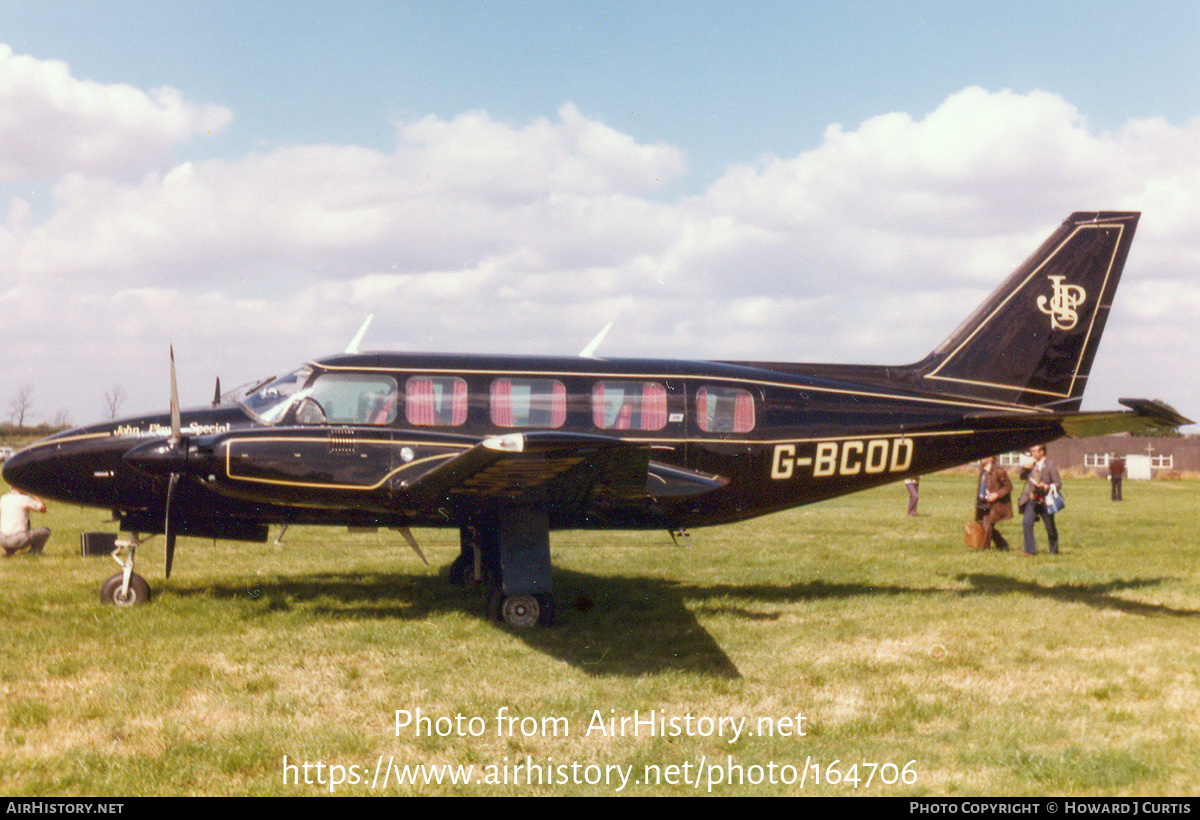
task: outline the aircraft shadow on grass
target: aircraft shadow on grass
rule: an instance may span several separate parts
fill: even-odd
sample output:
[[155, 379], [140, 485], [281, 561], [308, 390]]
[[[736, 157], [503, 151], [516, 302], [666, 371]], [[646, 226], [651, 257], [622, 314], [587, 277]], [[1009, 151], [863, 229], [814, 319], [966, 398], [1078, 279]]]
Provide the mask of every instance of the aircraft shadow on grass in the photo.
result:
[[[557, 573], [558, 622], [570, 628], [542, 630], [525, 630], [502, 627], [531, 646], [593, 675], [637, 676], [672, 671], [687, 671], [725, 678], [740, 678], [737, 668], [690, 611], [686, 602], [692, 597], [691, 588], [664, 579], [595, 576], [564, 570]], [[318, 615], [336, 618], [422, 621], [455, 612], [478, 618], [481, 590], [449, 587], [444, 572], [436, 576], [399, 573], [323, 573], [234, 584], [220, 583], [189, 588], [176, 587], [171, 594], [186, 597], [202, 596], [260, 601], [263, 615], [305, 606]]]
[[1067, 583], [1045, 586], [1034, 581], [989, 574], [965, 574], [958, 576], [958, 580], [970, 583], [972, 588], [959, 594], [966, 596], [981, 595], [1006, 595], [1017, 593], [1036, 598], [1047, 598], [1063, 603], [1080, 603], [1096, 609], [1117, 611], [1125, 614], [1152, 617], [1200, 617], [1200, 611], [1193, 609], [1181, 609], [1159, 604], [1136, 601], [1119, 597], [1115, 594], [1125, 590], [1134, 590], [1157, 586], [1165, 580], [1160, 578], [1119, 580], [1101, 583], [1081, 584]]
[[[1148, 617], [1199, 617], [1200, 611], [1128, 600], [1116, 593], [1156, 586], [1164, 579], [1133, 579], [1091, 584], [1043, 585], [1035, 581], [991, 574], [965, 574], [957, 577], [971, 585], [966, 590], [816, 581], [778, 585], [756, 584], [691, 585], [660, 578], [598, 576], [560, 569], [557, 580], [558, 622], [568, 628], [541, 630], [505, 629], [532, 647], [594, 676], [637, 676], [678, 670], [723, 678], [740, 678], [737, 667], [708, 631], [697, 620], [697, 615], [727, 615], [753, 622], [776, 620], [780, 613], [745, 606], [747, 599], [768, 606], [836, 599], [903, 595], [978, 596], [1024, 595]], [[260, 601], [262, 615], [307, 606], [318, 615], [336, 618], [421, 621], [458, 611], [476, 617], [480, 592], [447, 587], [445, 575], [321, 573], [298, 577], [177, 589], [171, 594]]]

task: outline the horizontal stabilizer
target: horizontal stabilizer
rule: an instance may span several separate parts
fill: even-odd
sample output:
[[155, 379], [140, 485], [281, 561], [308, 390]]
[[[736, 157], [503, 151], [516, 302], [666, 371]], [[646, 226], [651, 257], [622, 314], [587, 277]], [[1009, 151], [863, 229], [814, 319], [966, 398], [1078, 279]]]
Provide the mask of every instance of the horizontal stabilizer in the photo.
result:
[[[1047, 440], [1065, 435], [1075, 438], [1082, 438], [1119, 433], [1141, 433], [1170, 429], [1194, 423], [1160, 401], [1144, 399], [1120, 399], [1120, 403], [1132, 409], [1128, 411], [1066, 412], [1039, 412], [1021, 416], [988, 413], [968, 416], [967, 420], [979, 430], [1047, 430]], [[1056, 436], [1050, 428], [1056, 424], [1064, 431]]]
[[1165, 404], [1157, 400], [1123, 398], [1118, 401], [1134, 411], [1086, 412], [1064, 414], [1060, 422], [1068, 436], [1080, 438], [1123, 432], [1139, 433], [1173, 428], [1194, 423]]

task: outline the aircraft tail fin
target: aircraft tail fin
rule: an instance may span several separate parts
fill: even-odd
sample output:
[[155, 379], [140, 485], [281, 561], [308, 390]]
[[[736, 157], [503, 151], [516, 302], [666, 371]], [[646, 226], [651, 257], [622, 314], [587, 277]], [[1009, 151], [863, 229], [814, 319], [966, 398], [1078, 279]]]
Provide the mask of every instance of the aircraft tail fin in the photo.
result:
[[1065, 411], [1077, 410], [1140, 215], [1136, 212], [1082, 212], [1071, 215], [956, 331], [914, 368], [917, 381], [939, 392]]

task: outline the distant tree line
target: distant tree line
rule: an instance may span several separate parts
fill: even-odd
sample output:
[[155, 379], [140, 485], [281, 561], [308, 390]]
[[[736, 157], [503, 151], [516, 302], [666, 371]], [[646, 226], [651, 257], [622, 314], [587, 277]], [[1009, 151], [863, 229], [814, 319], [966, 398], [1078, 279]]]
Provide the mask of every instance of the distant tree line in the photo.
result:
[[56, 424], [44, 422], [34, 425], [26, 425], [20, 426], [10, 423], [0, 423], [0, 438], [23, 437], [34, 435], [49, 435], [69, 428], [71, 424]]

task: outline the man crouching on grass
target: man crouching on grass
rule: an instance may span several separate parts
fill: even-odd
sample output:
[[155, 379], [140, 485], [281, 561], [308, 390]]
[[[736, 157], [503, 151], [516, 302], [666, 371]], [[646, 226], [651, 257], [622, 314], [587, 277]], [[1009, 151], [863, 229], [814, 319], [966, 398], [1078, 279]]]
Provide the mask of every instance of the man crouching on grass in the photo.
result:
[[5, 557], [10, 557], [20, 550], [28, 547], [30, 554], [41, 554], [52, 532], [45, 527], [30, 530], [30, 512], [46, 512], [47, 509], [42, 499], [12, 490], [0, 497], [0, 544], [3, 548]]

